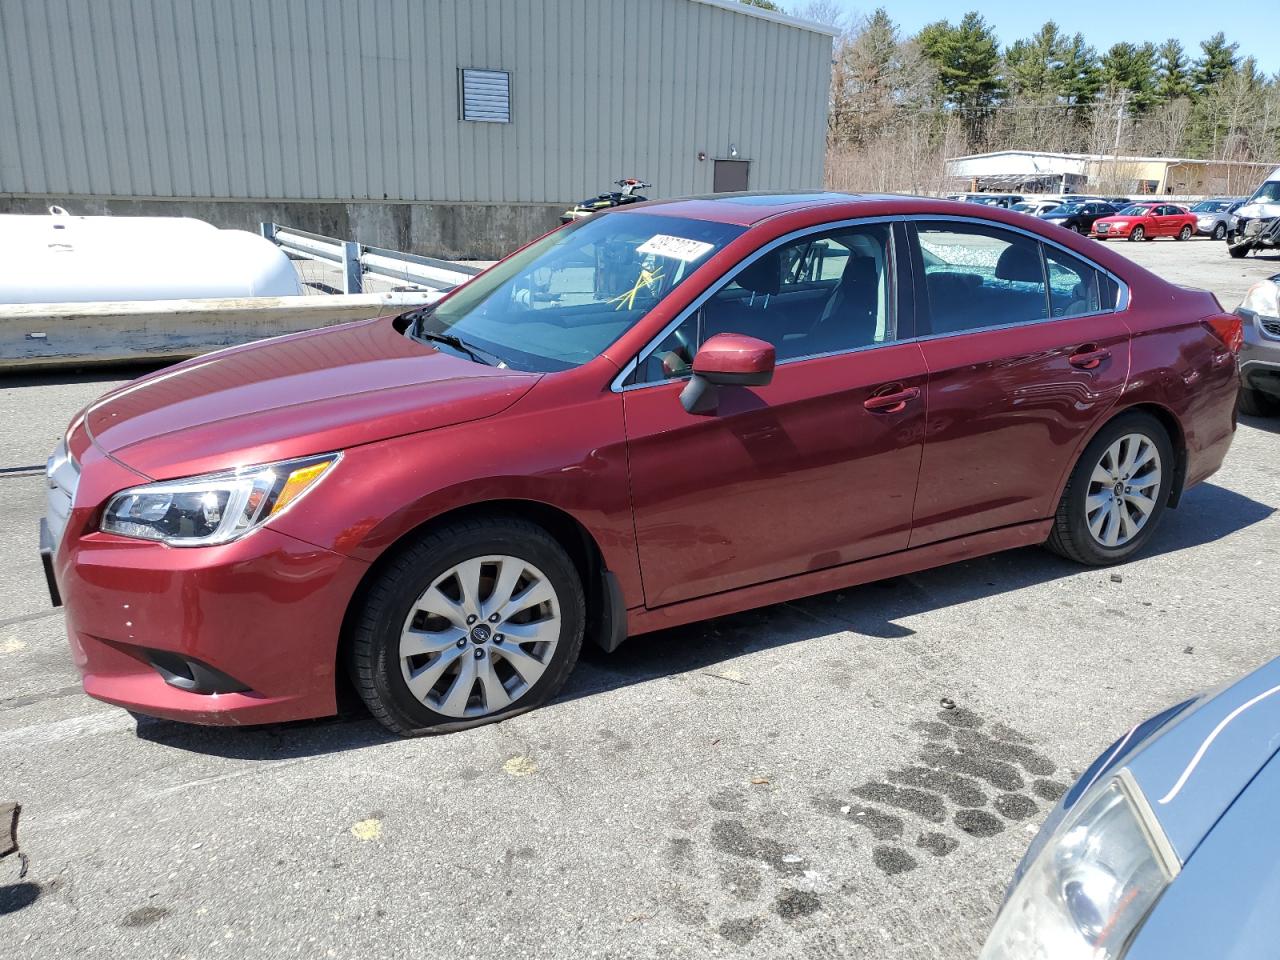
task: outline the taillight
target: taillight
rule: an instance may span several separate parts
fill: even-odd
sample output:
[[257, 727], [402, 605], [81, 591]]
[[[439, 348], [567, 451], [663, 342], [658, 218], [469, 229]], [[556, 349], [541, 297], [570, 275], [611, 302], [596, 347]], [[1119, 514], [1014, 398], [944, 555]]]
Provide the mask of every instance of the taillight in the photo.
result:
[[1219, 314], [1201, 321], [1203, 325], [1216, 337], [1234, 354], [1238, 354], [1244, 338], [1242, 319], [1234, 314]]

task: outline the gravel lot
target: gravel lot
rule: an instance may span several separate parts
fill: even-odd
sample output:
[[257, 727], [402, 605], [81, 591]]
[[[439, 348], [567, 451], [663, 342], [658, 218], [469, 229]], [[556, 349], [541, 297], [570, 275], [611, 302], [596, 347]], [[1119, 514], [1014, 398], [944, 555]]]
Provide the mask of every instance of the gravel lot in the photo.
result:
[[[984, 938], [1010, 872], [1057, 793], [1126, 726], [1178, 699], [1255, 667], [1275, 655], [1280, 607], [1280, 476], [1274, 468], [1280, 422], [1244, 421], [1224, 471], [1185, 497], [1142, 558], [1116, 571], [1085, 570], [1033, 548], [637, 639], [612, 656], [589, 654], [556, 704], [495, 726], [418, 741], [392, 740], [367, 718], [244, 730], [202, 729], [133, 717], [81, 695], [56, 612], [50, 612], [34, 547], [43, 478], [12, 469], [41, 463], [74, 410], [112, 384], [101, 375], [0, 381], [0, 539], [0, 800], [24, 804], [19, 837], [30, 866], [21, 880], [16, 857], [0, 861], [0, 940], [10, 957], [510, 957], [973, 957]], [[1211, 288], [1232, 308], [1253, 280], [1280, 270], [1280, 259], [1230, 261], [1220, 243], [1159, 241], [1115, 247], [1175, 281]]]

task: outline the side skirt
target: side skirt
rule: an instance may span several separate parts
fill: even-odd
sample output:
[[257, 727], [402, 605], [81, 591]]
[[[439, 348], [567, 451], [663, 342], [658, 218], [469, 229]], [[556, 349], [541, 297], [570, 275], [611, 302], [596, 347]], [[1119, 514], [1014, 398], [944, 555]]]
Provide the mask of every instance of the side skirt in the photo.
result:
[[1044, 543], [1054, 522], [1050, 518], [929, 544], [904, 551], [650, 609], [639, 608], [628, 611], [628, 635], [631, 636], [889, 578], [1020, 547]]

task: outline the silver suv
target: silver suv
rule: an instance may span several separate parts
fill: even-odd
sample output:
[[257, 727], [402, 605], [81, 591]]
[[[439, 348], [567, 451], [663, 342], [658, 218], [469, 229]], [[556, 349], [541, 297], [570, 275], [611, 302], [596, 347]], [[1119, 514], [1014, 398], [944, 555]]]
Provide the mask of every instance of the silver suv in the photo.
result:
[[1280, 273], [1253, 285], [1236, 311], [1243, 321], [1244, 343], [1239, 354], [1242, 385], [1240, 399], [1240, 411], [1248, 415], [1261, 416], [1280, 416]]
[[1216, 240], [1224, 240], [1230, 227], [1230, 216], [1246, 201], [1242, 198], [1215, 198], [1202, 201], [1192, 206], [1189, 211], [1197, 216], [1197, 234], [1211, 237]]

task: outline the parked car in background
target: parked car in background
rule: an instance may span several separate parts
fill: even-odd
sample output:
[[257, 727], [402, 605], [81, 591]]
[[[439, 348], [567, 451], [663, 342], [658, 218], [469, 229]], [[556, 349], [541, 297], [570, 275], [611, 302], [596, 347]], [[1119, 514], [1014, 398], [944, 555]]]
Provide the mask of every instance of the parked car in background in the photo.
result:
[[1009, 208], [1015, 211], [1024, 213], [1034, 216], [1039, 216], [1047, 212], [1063, 205], [1061, 201], [1053, 200], [1036, 200], [1032, 201], [1023, 201], [1015, 204]]
[[1280, 416], [1280, 273], [1252, 285], [1236, 312], [1242, 319], [1244, 340], [1240, 353], [1240, 361], [1242, 382], [1240, 408], [1243, 413], [1258, 416]]
[[1274, 660], [1214, 695], [1199, 695], [1139, 723], [1101, 754], [1054, 808], [1019, 864], [980, 960], [1030, 960], [1034, 958], [1088, 958], [1096, 960], [1167, 960], [1171, 958], [1227, 958], [1246, 960], [1275, 956], [1280, 937], [1280, 820], [1275, 814], [1280, 802], [1280, 660]]
[[1210, 236], [1216, 240], [1225, 240], [1230, 224], [1231, 216], [1245, 201], [1240, 198], [1218, 198], [1201, 201], [1190, 208], [1190, 212], [1196, 215], [1196, 232], [1201, 235]]
[[1159, 237], [1170, 237], [1180, 240], [1188, 240], [1195, 232], [1196, 217], [1183, 206], [1154, 202], [1133, 204], [1115, 214], [1097, 219], [1090, 235], [1100, 240], [1122, 238], [1137, 241], [1153, 239]]
[[1133, 202], [1130, 198], [1124, 197], [1101, 197], [1102, 200], [1111, 204], [1119, 209], [1122, 209], [1132, 204]]
[[526, 246], [426, 308], [232, 348], [156, 372], [105, 395], [75, 417], [47, 468], [48, 519], [40, 537], [53, 600], [65, 601], [69, 639], [88, 694], [143, 714], [214, 725], [272, 722], [333, 714], [342, 670], [375, 717], [398, 734], [437, 731], [502, 718], [555, 696], [587, 639], [611, 651], [626, 637], [1038, 542], [1089, 566], [1123, 562], [1148, 543], [1165, 509], [1219, 468], [1234, 435], [1240, 317], [1223, 313], [1211, 293], [1172, 285], [1116, 252], [1012, 212], [922, 198], [748, 194], [631, 204], [578, 220]]
[[1012, 194], [984, 193], [966, 193], [949, 195], [948, 199], [958, 200], [966, 202], [1003, 208], [1010, 208], [1026, 199], [1021, 195]]
[[1273, 171], [1248, 200], [1234, 212], [1228, 226], [1227, 247], [1231, 258], [1241, 258], [1256, 250], [1274, 250], [1280, 247], [1280, 167]]
[[1100, 201], [1088, 201], [1076, 203], [1066, 203], [1039, 215], [1042, 220], [1066, 228], [1087, 236], [1092, 230], [1094, 224], [1099, 218], [1114, 215], [1118, 210], [1110, 204]]

